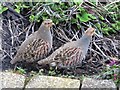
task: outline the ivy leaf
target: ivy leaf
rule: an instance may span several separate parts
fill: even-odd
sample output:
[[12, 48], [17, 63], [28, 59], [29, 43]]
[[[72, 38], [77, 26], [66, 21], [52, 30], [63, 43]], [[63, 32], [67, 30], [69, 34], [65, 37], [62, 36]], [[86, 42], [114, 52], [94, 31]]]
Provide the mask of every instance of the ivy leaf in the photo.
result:
[[9, 8], [2, 6], [0, 3], [0, 14], [1, 14]]
[[29, 8], [29, 6], [26, 6], [24, 3], [22, 7], [25, 8]]
[[99, 17], [101, 20], [105, 20], [103, 16], [100, 15]]
[[104, 28], [102, 29], [104, 34], [105, 34], [109, 35], [108, 31], [109, 31], [108, 27], [106, 28]]
[[89, 18], [89, 14], [85, 13], [83, 13], [82, 16], [81, 16], [77, 14], [76, 18], [77, 17], [81, 22], [86, 22], [92, 19]]
[[88, 14], [91, 19], [96, 19], [96, 17], [91, 14]]
[[0, 14], [1, 14], [9, 8], [6, 7], [2, 7], [4, 8], [0, 9]]
[[115, 22], [117, 23], [112, 24], [112, 25], [116, 30], [120, 30], [120, 21]]
[[20, 13], [20, 9], [16, 8], [15, 11], [18, 13]]
[[35, 17], [34, 15], [31, 15], [29, 18], [31, 22], [33, 22]]

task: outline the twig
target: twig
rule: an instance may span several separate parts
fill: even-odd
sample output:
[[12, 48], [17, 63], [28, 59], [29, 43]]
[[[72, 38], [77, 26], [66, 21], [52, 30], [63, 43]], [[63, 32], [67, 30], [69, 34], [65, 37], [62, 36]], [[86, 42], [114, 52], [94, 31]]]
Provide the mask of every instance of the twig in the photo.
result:
[[60, 37], [66, 40], [67, 41], [71, 41], [67, 36], [64, 31], [65, 30], [63, 30], [59, 28], [55, 28], [58, 30], [55, 30], [55, 31], [59, 37]]
[[12, 60], [13, 58], [12, 57], [7, 51], [0, 49], [0, 51], [1, 51], [7, 54], [7, 56], [9, 56]]
[[106, 59], [110, 58], [104, 54], [104, 53], [98, 46], [94, 41], [93, 43], [96, 47]]
[[118, 2], [120, 2], [120, 0], [116, 0], [112, 2], [111, 3], [106, 5], [105, 8], [106, 8], [112, 4], [114, 4]]
[[26, 33], [25, 39], [27, 39], [29, 35], [29, 32], [31, 28], [33, 25], [33, 24], [32, 22], [29, 26], [29, 27]]
[[118, 50], [117, 50], [115, 45], [113, 41], [111, 39], [107, 38], [104, 38], [110, 41], [113, 46], [115, 51], [116, 51], [116, 52], [118, 56]]
[[12, 21], [8, 20], [8, 23], [9, 27], [8, 25], [11, 36], [12, 41], [11, 39], [11, 41], [12, 47], [14, 43], [14, 35], [12, 29], [11, 22]]

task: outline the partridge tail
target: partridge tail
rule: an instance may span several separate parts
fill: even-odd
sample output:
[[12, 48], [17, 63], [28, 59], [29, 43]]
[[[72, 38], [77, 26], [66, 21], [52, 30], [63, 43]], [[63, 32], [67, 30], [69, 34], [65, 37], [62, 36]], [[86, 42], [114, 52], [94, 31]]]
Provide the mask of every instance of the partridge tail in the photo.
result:
[[15, 64], [16, 63], [16, 59], [15, 58], [10, 61], [11, 64]]
[[10, 62], [11, 64], [15, 64], [18, 60], [19, 62], [19, 58], [14, 57]]
[[39, 63], [37, 64], [41, 65], [48, 64], [52, 62], [52, 59], [51, 59], [45, 58], [47, 59], [43, 59], [37, 62]]

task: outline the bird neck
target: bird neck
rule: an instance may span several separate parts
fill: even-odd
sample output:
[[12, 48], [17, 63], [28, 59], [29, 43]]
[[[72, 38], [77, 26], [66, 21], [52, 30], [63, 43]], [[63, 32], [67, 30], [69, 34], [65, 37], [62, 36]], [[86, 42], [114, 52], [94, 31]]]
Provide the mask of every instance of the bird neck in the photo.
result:
[[38, 38], [39, 36], [51, 44], [49, 45], [52, 45], [52, 35], [50, 30], [51, 29], [46, 27], [42, 25], [41, 25], [38, 31], [38, 35], [39, 33]]
[[50, 27], [46, 27], [43, 25], [41, 25], [39, 29], [39, 31], [44, 33], [45, 32], [50, 32]]
[[89, 36], [85, 34], [80, 38], [82, 39], [79, 39], [79, 45], [83, 45], [83, 47], [88, 48], [91, 40], [91, 36]]
[[[51, 28], [46, 27], [43, 25], [41, 25], [38, 31], [39, 32], [43, 34], [43, 35], [46, 34], [44, 35], [51, 34], [50, 29]], [[45, 35], [45, 37], [46, 37], [46, 36]]]

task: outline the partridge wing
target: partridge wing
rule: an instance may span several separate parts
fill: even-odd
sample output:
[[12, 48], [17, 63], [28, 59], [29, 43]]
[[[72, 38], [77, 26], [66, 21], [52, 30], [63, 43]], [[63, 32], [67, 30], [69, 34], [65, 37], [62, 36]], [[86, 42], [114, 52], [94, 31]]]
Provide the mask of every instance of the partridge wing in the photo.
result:
[[43, 58], [48, 54], [49, 50], [50, 46], [49, 48], [49, 43], [41, 39], [35, 39], [30, 43], [29, 43], [25, 49], [25, 51], [23, 51], [22, 58], [27, 61], [30, 62], [32, 62]]
[[74, 48], [69, 48], [63, 49], [59, 54], [58, 53], [54, 59], [54, 60], [59, 63], [57, 64], [62, 66], [60, 67], [64, 66], [62, 67], [68, 67], [75, 66], [80, 63], [80, 62], [82, 58], [82, 50], [79, 48], [72, 47]]

